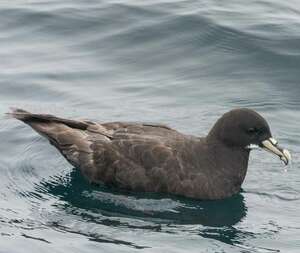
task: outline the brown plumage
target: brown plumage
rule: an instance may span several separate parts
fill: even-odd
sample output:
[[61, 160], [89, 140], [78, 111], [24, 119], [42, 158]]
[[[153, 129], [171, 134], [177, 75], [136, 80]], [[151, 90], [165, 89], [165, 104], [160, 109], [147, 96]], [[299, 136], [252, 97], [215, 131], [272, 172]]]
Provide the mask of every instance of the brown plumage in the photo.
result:
[[[40, 134], [46, 137], [62, 154], [72, 165], [80, 169], [83, 175], [91, 182], [112, 185], [134, 191], [166, 192], [201, 199], [218, 199], [228, 197], [239, 191], [246, 174], [250, 148], [245, 147], [250, 144], [258, 144], [263, 140], [271, 137], [269, 127], [264, 119], [254, 111], [247, 109], [238, 109], [225, 114], [215, 125], [206, 138], [200, 138], [183, 134], [166, 126], [161, 125], [115, 122], [101, 124], [96, 122], [71, 120], [56, 117], [51, 115], [41, 114], [33, 114], [20, 109], [14, 109], [11, 115], [29, 125]], [[256, 138], [248, 136], [248, 129], [255, 127], [261, 131], [260, 135]]]

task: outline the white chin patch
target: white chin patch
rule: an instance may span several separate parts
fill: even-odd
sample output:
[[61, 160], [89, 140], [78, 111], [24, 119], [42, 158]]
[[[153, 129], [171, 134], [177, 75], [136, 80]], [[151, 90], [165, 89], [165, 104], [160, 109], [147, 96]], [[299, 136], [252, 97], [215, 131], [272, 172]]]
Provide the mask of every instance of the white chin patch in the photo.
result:
[[259, 149], [259, 146], [255, 144], [248, 144], [250, 145], [246, 146], [246, 149], [251, 149], [249, 150], [255, 149]]

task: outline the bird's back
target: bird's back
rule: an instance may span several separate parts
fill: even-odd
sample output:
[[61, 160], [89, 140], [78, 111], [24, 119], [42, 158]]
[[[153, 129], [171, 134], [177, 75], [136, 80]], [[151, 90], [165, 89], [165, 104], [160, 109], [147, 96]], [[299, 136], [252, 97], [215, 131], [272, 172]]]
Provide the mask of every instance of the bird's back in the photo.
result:
[[94, 181], [104, 182], [128, 189], [135, 190], [159, 192], [170, 192], [177, 193], [183, 192], [183, 189], [179, 189], [187, 175], [187, 171], [195, 171], [188, 167], [192, 164], [185, 159], [183, 149], [191, 149], [195, 141], [191, 138], [163, 125], [157, 125], [114, 122], [116, 123], [106, 123], [101, 125], [110, 133], [111, 137], [109, 143], [98, 139], [98, 135], [93, 136], [94, 141], [91, 147], [95, 155], [93, 155], [96, 171]]

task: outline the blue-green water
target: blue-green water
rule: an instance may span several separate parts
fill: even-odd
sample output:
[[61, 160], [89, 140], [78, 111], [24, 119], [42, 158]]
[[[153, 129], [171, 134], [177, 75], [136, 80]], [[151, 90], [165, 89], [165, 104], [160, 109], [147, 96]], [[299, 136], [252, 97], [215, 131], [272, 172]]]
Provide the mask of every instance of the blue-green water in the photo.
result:
[[261, 113], [270, 123], [273, 134], [293, 154], [293, 164], [285, 171], [279, 159], [265, 152], [255, 151], [251, 154], [247, 176], [240, 194], [222, 201], [205, 202], [166, 195], [122, 192], [116, 189], [91, 187], [60, 155], [47, 141], [20, 122], [0, 116], [0, 253], [43, 252], [165, 252], [289, 252], [298, 253], [300, 249], [300, 24], [300, 6], [297, 0], [282, 1], [272, 0], [261, 1], [213, 0], [190, 1], [126, 0], [109, 1], [57, 0], [0, 0], [0, 114], [4, 114], [11, 106], [73, 118], [89, 118], [107, 122], [116, 120], [162, 122], [189, 134], [205, 135], [218, 117], [228, 110], [238, 107], [250, 107]]

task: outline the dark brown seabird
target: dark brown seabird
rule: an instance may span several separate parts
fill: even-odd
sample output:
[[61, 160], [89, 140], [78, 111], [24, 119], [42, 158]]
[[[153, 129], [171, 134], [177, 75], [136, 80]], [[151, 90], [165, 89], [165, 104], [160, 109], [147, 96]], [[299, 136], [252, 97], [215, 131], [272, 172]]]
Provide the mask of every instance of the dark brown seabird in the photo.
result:
[[224, 114], [215, 124], [207, 136], [202, 138], [183, 134], [164, 125], [119, 122], [101, 123], [82, 120], [69, 120], [46, 114], [33, 114], [21, 109], [12, 109], [14, 110], [9, 114], [29, 125], [40, 134], [47, 138], [73, 166], [80, 169], [83, 175], [92, 183], [102, 183], [133, 191], [162, 192], [175, 194], [200, 199], [221, 199], [231, 196], [239, 191], [246, 175], [250, 150], [254, 147], [260, 147], [277, 155], [287, 165], [291, 158], [289, 151], [279, 147], [276, 140], [272, 136], [268, 124], [264, 118], [254, 111], [249, 109], [235, 109]]

